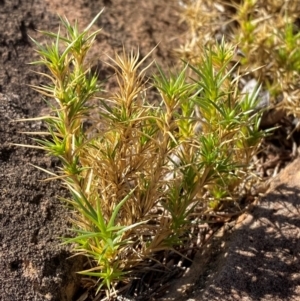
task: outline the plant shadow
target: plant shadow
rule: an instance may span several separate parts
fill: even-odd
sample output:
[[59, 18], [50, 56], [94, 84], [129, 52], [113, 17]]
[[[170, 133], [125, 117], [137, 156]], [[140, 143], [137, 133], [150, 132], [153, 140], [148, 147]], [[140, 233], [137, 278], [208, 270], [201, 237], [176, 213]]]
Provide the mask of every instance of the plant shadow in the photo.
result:
[[[210, 258], [209, 271], [205, 276], [202, 272], [197, 287], [197, 292], [193, 294], [197, 300], [245, 300], [295, 300], [300, 297], [300, 188], [292, 187], [288, 184], [280, 184], [262, 198], [259, 205], [251, 212], [240, 226], [236, 226], [234, 232], [227, 237], [225, 245], [218, 251], [218, 255]], [[216, 239], [224, 242], [224, 236]]]

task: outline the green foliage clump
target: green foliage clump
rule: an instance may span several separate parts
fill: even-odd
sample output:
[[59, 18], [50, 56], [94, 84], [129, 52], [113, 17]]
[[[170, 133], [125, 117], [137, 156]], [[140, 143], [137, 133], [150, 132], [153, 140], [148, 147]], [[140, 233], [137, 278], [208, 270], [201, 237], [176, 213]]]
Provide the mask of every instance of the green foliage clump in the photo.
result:
[[240, 71], [241, 77], [245, 74], [254, 78], [262, 84], [264, 89], [269, 91], [271, 98], [271, 106], [299, 118], [300, 114], [299, 70], [300, 62], [300, 30], [298, 20], [300, 9], [300, 1], [270, 0], [226, 0], [220, 0], [214, 1], [202, 0], [190, 1], [184, 1], [183, 20], [187, 22], [189, 26], [188, 32], [189, 38], [186, 44], [176, 51], [180, 56], [190, 61], [197, 61], [202, 55], [203, 44], [212, 44], [222, 35], [226, 35], [226, 41], [238, 46], [244, 57], [240, 59]]
[[[86, 56], [98, 32], [88, 33], [99, 14], [82, 33], [65, 19], [61, 20], [65, 34], [44, 32], [52, 42], [45, 47], [34, 40], [41, 60], [35, 63], [47, 66], [50, 74], [44, 74], [50, 81], [48, 86], [34, 87], [45, 96], [52, 111], [50, 115], [37, 118], [44, 121], [48, 129], [36, 142], [49, 154], [59, 158], [62, 165], [57, 175], [48, 172], [56, 179], [61, 181], [70, 190], [70, 199], [64, 200], [71, 204], [74, 235], [64, 241], [73, 245], [75, 254], [83, 254], [90, 259], [91, 267], [80, 274], [96, 277], [98, 289], [106, 289], [108, 293], [113, 292], [117, 284], [130, 278], [134, 270], [147, 268], [147, 259], [153, 259], [159, 252], [174, 250], [189, 245], [192, 240], [191, 227], [205, 217], [207, 212], [220, 208], [229, 201], [237, 201], [243, 192], [241, 184], [249, 177], [249, 164], [264, 134], [259, 128], [261, 113], [257, 109], [257, 91], [249, 94], [241, 94], [232, 73], [235, 68], [231, 63], [236, 50], [222, 41], [219, 45], [202, 49], [201, 63], [185, 64], [179, 71], [166, 73], [158, 65], [158, 73], [151, 78], [146, 78], [147, 67], [140, 69], [146, 58], [140, 59], [138, 52], [123, 53], [112, 58], [110, 63], [114, 68], [118, 90], [108, 95], [101, 90], [96, 74], [92, 73], [86, 61]], [[149, 88], [156, 89], [156, 103], [148, 100]], [[90, 126], [85, 125], [86, 120], [90, 122]]]

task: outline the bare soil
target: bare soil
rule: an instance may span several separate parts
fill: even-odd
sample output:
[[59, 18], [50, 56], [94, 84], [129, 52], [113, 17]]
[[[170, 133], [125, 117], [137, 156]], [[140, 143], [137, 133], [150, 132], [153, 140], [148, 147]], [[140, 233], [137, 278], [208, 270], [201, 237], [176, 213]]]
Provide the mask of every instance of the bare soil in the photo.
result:
[[300, 301], [300, 185], [300, 159], [298, 158], [283, 170], [270, 182], [270, 186], [267, 192], [253, 208], [252, 212], [239, 217], [236, 221], [223, 227], [214, 238], [209, 252], [204, 252], [206, 256], [205, 273], [198, 273], [195, 289], [189, 301], [282, 301]]

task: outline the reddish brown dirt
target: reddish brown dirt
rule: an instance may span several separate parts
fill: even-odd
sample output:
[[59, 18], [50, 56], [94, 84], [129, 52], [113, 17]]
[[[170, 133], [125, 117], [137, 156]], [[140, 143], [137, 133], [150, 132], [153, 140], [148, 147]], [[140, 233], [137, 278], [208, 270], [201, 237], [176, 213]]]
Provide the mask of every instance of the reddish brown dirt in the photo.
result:
[[214, 238], [212, 251], [208, 256], [205, 266], [206, 275], [198, 273], [198, 279], [197, 288], [189, 300], [198, 301], [279, 301], [300, 301], [300, 295], [300, 205], [300, 159], [298, 158], [283, 170], [271, 181], [269, 190], [259, 201], [258, 206], [254, 207], [253, 211], [239, 218], [236, 224], [226, 225]]
[[[94, 51], [95, 59], [104, 58], [106, 54], [113, 56], [114, 51], [121, 52], [123, 45], [128, 49], [139, 47], [142, 56], [157, 46], [152, 56], [165, 68], [172, 66], [171, 49], [179, 44], [178, 38], [183, 32], [182, 25], [179, 25], [175, 2], [155, 0], [147, 1], [117, 0], [31, 0], [27, 1], [15, 0], [0, 0], [0, 64], [0, 193], [1, 197], [0, 210], [0, 299], [4, 301], [36, 301], [49, 300], [56, 301], [77, 300], [84, 292], [74, 272], [80, 270], [81, 262], [79, 258], [67, 259], [70, 255], [66, 246], [61, 246], [59, 238], [67, 232], [68, 225], [68, 211], [56, 197], [66, 194], [57, 182], [40, 182], [47, 177], [44, 173], [35, 168], [31, 164], [52, 170], [57, 164], [56, 160], [46, 156], [42, 151], [12, 145], [12, 143], [31, 144], [31, 139], [20, 131], [40, 131], [44, 126], [39, 122], [12, 122], [16, 119], [38, 116], [45, 106], [41, 97], [27, 85], [38, 85], [45, 79], [34, 73], [28, 63], [37, 59], [33, 44], [27, 35], [39, 40], [43, 39], [37, 30], [46, 30], [57, 31], [59, 22], [57, 14], [65, 15], [72, 21], [77, 17], [81, 28], [89, 23], [98, 12], [105, 6], [105, 11], [96, 26], [104, 29], [97, 39], [97, 44]], [[101, 66], [101, 76], [106, 77], [105, 67]]]

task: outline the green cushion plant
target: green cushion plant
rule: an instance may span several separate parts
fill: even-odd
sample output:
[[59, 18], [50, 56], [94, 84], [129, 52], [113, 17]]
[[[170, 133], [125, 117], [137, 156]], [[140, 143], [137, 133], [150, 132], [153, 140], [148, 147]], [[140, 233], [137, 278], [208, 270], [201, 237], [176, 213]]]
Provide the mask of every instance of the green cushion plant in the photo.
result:
[[[141, 68], [146, 58], [140, 59], [139, 52], [122, 53], [109, 60], [115, 71], [115, 79], [119, 89], [113, 93], [103, 93], [96, 74], [92, 73], [85, 58], [98, 32], [88, 33], [100, 14], [80, 33], [76, 23], [73, 27], [66, 19], [60, 19], [65, 34], [44, 32], [51, 44], [44, 46], [34, 41], [41, 59], [34, 63], [46, 66], [50, 74], [44, 74], [50, 84], [34, 88], [44, 94], [52, 114], [31, 119], [45, 121], [48, 131], [36, 133], [42, 137], [36, 140], [39, 146], [49, 154], [60, 159], [61, 167], [56, 174], [47, 171], [53, 179], [61, 181], [70, 191], [70, 198], [65, 200], [72, 208], [73, 235], [65, 239], [65, 243], [72, 244], [75, 254], [82, 254], [89, 258], [90, 268], [79, 273], [96, 278], [97, 292], [104, 290], [110, 295], [115, 292], [116, 285], [133, 277], [134, 271], [146, 269], [150, 259], [154, 261], [158, 252], [185, 249], [195, 238], [191, 233], [192, 227], [206, 219], [209, 212], [225, 207], [229, 201], [237, 203], [244, 189], [243, 183], [251, 177], [250, 163], [265, 133], [258, 128], [262, 112], [256, 110], [258, 90], [245, 96], [239, 91], [237, 79], [233, 77], [235, 48], [228, 45], [223, 41], [210, 48], [204, 48], [201, 62], [193, 65], [184, 63], [179, 71], [165, 73], [159, 65], [157, 74], [149, 78], [145, 76], [149, 66]], [[156, 101], [148, 101], [149, 88], [156, 88]], [[90, 126], [85, 125], [86, 120], [90, 122]]]

